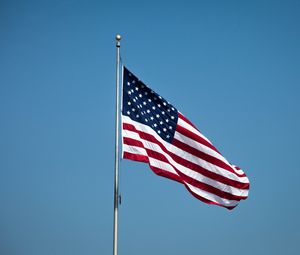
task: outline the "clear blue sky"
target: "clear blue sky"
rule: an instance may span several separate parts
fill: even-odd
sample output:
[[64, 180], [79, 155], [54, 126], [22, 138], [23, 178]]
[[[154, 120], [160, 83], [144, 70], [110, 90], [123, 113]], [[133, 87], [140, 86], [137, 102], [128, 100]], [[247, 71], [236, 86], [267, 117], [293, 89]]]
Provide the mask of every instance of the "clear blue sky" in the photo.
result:
[[300, 173], [299, 169], [300, 91], [300, 1], [69, 1], [17, 1], [1, 0], [0, 6], [0, 255], [47, 255], [112, 254], [114, 150], [115, 64], [115, 33], [122, 33], [122, 62], [142, 80], [171, 102], [201, 129], [227, 159], [243, 168], [251, 181], [250, 197], [232, 211], [200, 202], [188, 193], [182, 185], [154, 175], [146, 164], [127, 161], [121, 161], [121, 193], [119, 251], [121, 255], [156, 255], [225, 254], [236, 255], [269, 254], [276, 255], [297, 253], [300, 236]]

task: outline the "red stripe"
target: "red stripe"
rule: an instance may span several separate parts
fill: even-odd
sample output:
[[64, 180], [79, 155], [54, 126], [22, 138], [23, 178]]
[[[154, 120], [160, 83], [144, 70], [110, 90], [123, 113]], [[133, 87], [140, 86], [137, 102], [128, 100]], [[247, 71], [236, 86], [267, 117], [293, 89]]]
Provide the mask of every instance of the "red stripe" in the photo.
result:
[[124, 152], [123, 154], [123, 158], [126, 159], [128, 159], [141, 162], [148, 163], [149, 163], [149, 161], [148, 157], [143, 155], [133, 154], [128, 152]]
[[180, 157], [175, 154], [168, 151], [163, 145], [163, 144], [155, 139], [155, 137], [147, 133], [137, 130], [133, 125], [129, 124], [123, 123], [123, 129], [132, 131], [138, 133], [141, 138], [157, 144], [164, 152], [171, 156], [173, 160], [182, 165], [203, 175], [207, 177], [215, 180], [227, 185], [240, 189], [249, 189], [249, 184], [247, 183], [241, 183], [239, 182], [217, 174], [210, 171], [198, 165]]
[[[152, 158], [162, 161], [171, 165], [184, 182], [186, 182], [200, 189], [216, 195], [222, 198], [232, 200], [239, 201], [242, 199], [246, 199], [246, 197], [233, 195], [233, 194], [223, 191], [220, 190], [214, 187], [194, 179], [188, 176], [181, 172], [173, 165], [169, 161], [166, 157], [166, 156], [156, 151], [151, 150], [146, 148], [142, 146], [146, 151], [147, 155]], [[125, 144], [133, 146], [137, 146], [138, 143], [139, 145], [139, 141], [133, 141], [135, 140], [131, 141], [128, 141], [129, 143], [126, 142]], [[149, 164], [151, 165], [151, 163], [149, 160]]]
[[144, 146], [142, 142], [138, 140], [128, 137], [123, 137], [123, 143], [126, 144], [135, 146], [144, 148]]
[[174, 180], [180, 183], [183, 183], [181, 178], [179, 176], [172, 173], [159, 168], [149, 164], [150, 168], [152, 169], [154, 173], [160, 176], [165, 177], [169, 179]]

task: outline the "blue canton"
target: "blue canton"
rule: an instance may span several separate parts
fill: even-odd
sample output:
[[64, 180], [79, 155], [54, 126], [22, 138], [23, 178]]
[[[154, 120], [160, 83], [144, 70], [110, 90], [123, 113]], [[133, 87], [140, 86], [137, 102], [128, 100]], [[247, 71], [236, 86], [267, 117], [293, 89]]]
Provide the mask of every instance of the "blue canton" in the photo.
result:
[[122, 114], [129, 117], [133, 120], [148, 126], [152, 128], [162, 139], [170, 143], [173, 139], [178, 119], [178, 112], [176, 108], [155, 92], [148, 87], [128, 70], [124, 66], [123, 91], [123, 103]]

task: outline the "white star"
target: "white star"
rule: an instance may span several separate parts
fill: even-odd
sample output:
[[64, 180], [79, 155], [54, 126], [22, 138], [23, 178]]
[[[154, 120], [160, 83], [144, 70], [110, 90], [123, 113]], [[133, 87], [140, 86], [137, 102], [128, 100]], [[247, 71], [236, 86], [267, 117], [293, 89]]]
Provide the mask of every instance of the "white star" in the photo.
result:
[[128, 91], [129, 96], [131, 93], [131, 91]]
[[171, 109], [174, 111], [175, 109], [172, 107]]
[[154, 97], [154, 100], [157, 100], [157, 97]]
[[139, 94], [140, 99], [142, 96], [142, 94]]
[[150, 102], [153, 100], [149, 99], [147, 100]]
[[137, 81], [133, 80], [132, 83], [135, 83]]
[[152, 109], [155, 110], [157, 108], [154, 106], [152, 106]]
[[170, 135], [165, 136], [168, 138], [170, 138]]
[[157, 124], [155, 122], [154, 127], [157, 127]]
[[166, 114], [164, 113], [166, 112], [162, 111], [162, 115]]
[[140, 89], [137, 87], [135, 87], [135, 90], [138, 91]]
[[159, 104], [156, 105], [159, 107], [161, 107], [161, 105]]
[[143, 94], [148, 95], [148, 93], [146, 92]]
[[126, 103], [129, 105], [131, 105], [131, 102]]
[[145, 122], [148, 122], [148, 120], [149, 119], [145, 118]]
[[136, 109], [132, 108], [132, 111], [135, 112], [135, 110]]
[[161, 132], [160, 130], [157, 131], [159, 135]]
[[152, 120], [155, 118], [152, 116], [149, 118]]
[[169, 129], [172, 130], [172, 126], [169, 126]]
[[167, 124], [169, 121], [169, 119], [166, 119]]
[[127, 114], [130, 115], [130, 111], [127, 111]]
[[134, 91], [135, 90], [131, 89], [131, 92], [134, 93]]
[[144, 105], [148, 104], [144, 101], [143, 104]]
[[174, 119], [174, 116], [171, 116], [171, 119]]
[[159, 118], [161, 116], [158, 114], [156, 114], [156, 117]]
[[136, 117], [139, 118], [139, 115], [137, 113]]
[[148, 108], [147, 113], [150, 113], [150, 110]]
[[163, 105], [166, 106], [166, 102], [163, 102]]
[[163, 128], [163, 131], [166, 132], [168, 130], [165, 128]]
[[130, 82], [127, 82], [127, 85], [130, 86]]
[[133, 99], [133, 102], [136, 102], [136, 99]]
[[160, 125], [163, 125], [163, 121], [160, 121]]
[[160, 97], [159, 95], [159, 99], [162, 99], [161, 95]]

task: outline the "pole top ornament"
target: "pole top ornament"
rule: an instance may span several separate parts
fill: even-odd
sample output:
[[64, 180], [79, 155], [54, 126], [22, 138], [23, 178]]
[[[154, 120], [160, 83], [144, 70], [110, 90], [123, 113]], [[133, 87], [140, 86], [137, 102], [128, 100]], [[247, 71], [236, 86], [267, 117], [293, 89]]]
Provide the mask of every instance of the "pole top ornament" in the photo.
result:
[[116, 35], [116, 40], [119, 41], [122, 39], [121, 35], [119, 34]]

